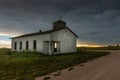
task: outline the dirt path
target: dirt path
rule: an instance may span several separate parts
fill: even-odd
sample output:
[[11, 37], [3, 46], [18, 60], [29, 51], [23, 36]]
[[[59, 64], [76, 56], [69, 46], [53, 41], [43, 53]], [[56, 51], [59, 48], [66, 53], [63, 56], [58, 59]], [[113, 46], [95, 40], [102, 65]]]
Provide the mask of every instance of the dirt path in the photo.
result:
[[[58, 76], [53, 76], [53, 74], [48, 75], [46, 75], [51, 77], [50, 78], [49, 80], [120, 80], [120, 50], [118, 51], [111, 51], [111, 54], [107, 56], [100, 58], [97, 59], [89, 62], [85, 63], [84, 64], [75, 66], [73, 70], [69, 71], [67, 70], [69, 69], [62, 70], [60, 75]], [[45, 76], [41, 77], [36, 78], [36, 80], [43, 80], [43, 79]]]

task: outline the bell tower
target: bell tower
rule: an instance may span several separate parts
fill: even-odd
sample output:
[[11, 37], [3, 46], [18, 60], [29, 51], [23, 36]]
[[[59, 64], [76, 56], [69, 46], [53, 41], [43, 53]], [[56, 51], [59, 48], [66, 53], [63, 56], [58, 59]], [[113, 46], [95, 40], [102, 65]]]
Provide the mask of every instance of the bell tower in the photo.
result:
[[56, 30], [66, 27], [66, 22], [65, 22], [61, 20], [56, 20], [58, 21], [53, 22], [53, 30]]

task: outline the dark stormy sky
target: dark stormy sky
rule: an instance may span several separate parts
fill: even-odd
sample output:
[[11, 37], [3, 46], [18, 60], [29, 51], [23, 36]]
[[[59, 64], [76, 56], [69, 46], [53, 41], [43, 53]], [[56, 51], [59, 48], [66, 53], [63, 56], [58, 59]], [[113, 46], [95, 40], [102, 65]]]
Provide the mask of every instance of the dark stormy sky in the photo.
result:
[[0, 0], [0, 42], [8, 41], [8, 38], [12, 36], [15, 36], [20, 35], [25, 33], [29, 33], [36, 32], [40, 29], [44, 31], [45, 30], [52, 29], [52, 22], [53, 22], [59, 19], [60, 16], [62, 16], [62, 21], [63, 19], [66, 23], [67, 21], [67, 26], [71, 29], [79, 36], [79, 40], [78, 41], [82, 44], [119, 44], [120, 42], [120, 0]]

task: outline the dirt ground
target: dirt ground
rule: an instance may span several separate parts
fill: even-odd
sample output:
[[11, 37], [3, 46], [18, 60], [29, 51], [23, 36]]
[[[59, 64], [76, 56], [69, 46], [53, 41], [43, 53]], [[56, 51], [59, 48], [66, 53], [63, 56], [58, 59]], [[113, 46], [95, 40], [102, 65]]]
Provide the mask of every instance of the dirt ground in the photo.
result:
[[111, 53], [110, 55], [102, 57], [92, 61], [82, 64], [77, 65], [72, 68], [75, 68], [70, 71], [67, 70], [69, 69], [65, 69], [61, 71], [60, 70], [60, 74], [56, 76], [54, 74], [56, 73], [52, 73], [48, 75], [40, 77], [37, 77], [36, 80], [45, 80], [42, 78], [49, 77], [51, 78], [48, 80], [120, 80], [120, 50], [116, 50], [118, 51], [110, 51]]

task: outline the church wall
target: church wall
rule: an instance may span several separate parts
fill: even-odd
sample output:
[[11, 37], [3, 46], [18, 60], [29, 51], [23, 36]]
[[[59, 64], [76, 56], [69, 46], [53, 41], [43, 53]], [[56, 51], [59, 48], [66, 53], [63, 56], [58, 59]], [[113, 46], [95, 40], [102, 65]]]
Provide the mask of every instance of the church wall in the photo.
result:
[[[37, 42], [37, 47], [36, 51], [40, 52], [45, 53], [45, 49], [49, 49], [44, 47], [46, 46], [43, 46], [44, 42], [45, 41], [49, 41], [51, 38], [51, 41], [58, 41], [60, 46], [59, 47], [60, 53], [64, 53], [75, 52], [77, 51], [76, 46], [76, 37], [72, 32], [67, 29], [61, 29], [63, 30], [59, 30], [54, 32], [50, 34], [49, 33], [47, 34], [39, 35], [29, 36], [18, 38], [12, 39], [12, 48], [13, 52], [15, 49], [14, 48], [14, 43], [17, 42], [17, 49], [15, 50], [19, 51], [24, 51], [25, 50], [26, 52], [26, 41], [30, 42], [29, 43], [29, 49], [27, 50], [31, 51], [35, 51], [33, 49], [33, 41], [36, 40]], [[22, 50], [20, 50], [20, 41], [22, 41]]]
[[57, 31], [53, 33], [52, 34], [52, 38], [50, 38], [54, 41], [59, 41], [60, 43], [60, 52], [63, 53], [76, 52], [77, 51], [76, 44], [76, 36], [67, 29], [64, 29]]
[[[24, 51], [25, 50], [26, 52], [26, 41], [30, 42], [29, 43], [29, 49], [27, 50], [34, 51], [33, 48], [33, 40], [36, 40], [37, 44], [36, 49], [37, 47], [36, 51], [43, 52], [43, 41], [49, 41], [50, 37], [50, 35], [48, 34], [44, 34], [42, 35], [37, 35], [24, 37], [12, 39], [12, 48], [13, 52], [15, 49], [14, 48], [14, 43], [17, 42], [17, 49], [15, 50], [19, 51]], [[22, 50], [20, 50], [20, 41], [22, 41]]]

